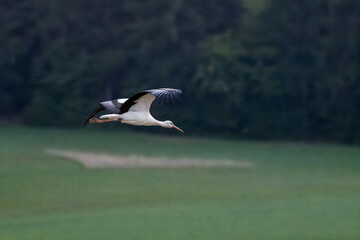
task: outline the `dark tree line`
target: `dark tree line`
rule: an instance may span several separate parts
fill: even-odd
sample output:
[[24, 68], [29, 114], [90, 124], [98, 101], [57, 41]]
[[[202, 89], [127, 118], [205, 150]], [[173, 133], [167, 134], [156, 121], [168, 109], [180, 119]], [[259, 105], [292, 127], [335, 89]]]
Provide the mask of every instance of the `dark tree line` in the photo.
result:
[[[122, 1], [108, 0], [5, 0], [0, 2], [0, 108], [4, 119], [19, 121], [27, 125], [56, 126], [78, 126], [85, 114], [101, 100], [127, 96], [143, 89], [159, 87], [175, 87], [184, 90], [184, 100], [176, 112], [171, 113], [182, 127], [197, 133], [208, 132], [255, 138], [318, 139], [348, 142], [360, 142], [360, 2], [356, 0], [270, 0], [258, 11], [250, 11], [241, 0], [126, 0]], [[160, 117], [169, 117], [169, 110], [156, 109]]]

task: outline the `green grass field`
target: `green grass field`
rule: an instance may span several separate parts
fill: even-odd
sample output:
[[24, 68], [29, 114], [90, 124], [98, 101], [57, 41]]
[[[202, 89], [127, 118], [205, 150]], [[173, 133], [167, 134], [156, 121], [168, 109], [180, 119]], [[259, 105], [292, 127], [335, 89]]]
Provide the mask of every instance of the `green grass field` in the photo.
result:
[[[326, 144], [309, 144], [299, 143], [238, 141], [190, 138], [185, 135], [164, 136], [135, 133], [91, 131], [18, 128], [0, 128], [0, 240], [21, 239], [48, 240], [81, 239], [92, 240], [105, 239], [190, 240], [267, 239], [305, 239], [324, 240], [337, 239], [341, 240], [360, 239], [360, 148]], [[87, 170], [78, 163], [44, 154], [48, 148], [97, 152], [124, 155], [134, 154], [155, 157], [186, 157], [219, 160], [229, 159], [250, 161], [256, 166], [252, 169], [203, 168], [187, 169], [115, 169]]]

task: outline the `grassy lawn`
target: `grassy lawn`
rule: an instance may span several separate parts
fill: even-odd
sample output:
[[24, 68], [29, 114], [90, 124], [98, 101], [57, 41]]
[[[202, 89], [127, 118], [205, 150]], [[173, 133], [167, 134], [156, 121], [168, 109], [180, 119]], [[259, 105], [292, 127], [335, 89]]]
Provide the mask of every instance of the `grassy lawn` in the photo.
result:
[[[0, 128], [0, 240], [21, 239], [60, 239], [85, 239], [89, 240], [108, 239], [190, 240], [265, 239], [325, 239], [360, 239], [360, 148], [336, 145], [275, 142], [256, 142], [190, 138], [185, 135], [164, 136], [135, 133], [69, 130], [16, 128]], [[43, 153], [48, 148], [85, 151], [124, 155], [136, 155], [156, 157], [183, 157], [219, 160], [247, 160], [256, 166], [252, 169], [206, 168], [184, 169], [117, 169], [87, 170], [78, 163]]]

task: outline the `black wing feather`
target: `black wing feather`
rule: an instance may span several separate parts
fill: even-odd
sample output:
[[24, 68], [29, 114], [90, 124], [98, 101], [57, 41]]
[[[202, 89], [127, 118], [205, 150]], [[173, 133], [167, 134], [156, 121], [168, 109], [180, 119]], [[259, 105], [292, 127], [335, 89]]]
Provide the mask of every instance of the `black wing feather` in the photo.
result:
[[122, 103], [119, 103], [117, 98], [113, 100], [106, 101], [99, 103], [104, 107], [110, 112], [115, 114], [119, 114], [120, 112], [120, 110]]
[[157, 101], [158, 101], [163, 104], [166, 105], [172, 106], [173, 105], [180, 100], [180, 96], [182, 92], [182, 91], [178, 89], [166, 88], [160, 88], [158, 89], [147, 90], [144, 92], [147, 92], [155, 96]]
[[97, 114], [97, 113], [102, 111], [106, 109], [100, 104], [97, 108], [92, 111], [84, 120], [81, 125], [81, 126], [83, 130], [86, 126], [86, 125], [91, 118]]

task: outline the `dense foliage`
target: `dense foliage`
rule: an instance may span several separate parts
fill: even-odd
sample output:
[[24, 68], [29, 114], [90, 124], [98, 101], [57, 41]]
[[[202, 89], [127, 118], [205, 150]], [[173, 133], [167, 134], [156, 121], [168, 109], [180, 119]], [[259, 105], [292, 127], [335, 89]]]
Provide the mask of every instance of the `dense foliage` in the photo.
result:
[[126, 0], [122, 1], [108, 0], [3, 0], [0, 4], [0, 107], [3, 118], [34, 125], [78, 126], [84, 116], [101, 100], [127, 96], [143, 89], [161, 87], [176, 87], [184, 90], [184, 100], [176, 116], [177, 122], [184, 128], [198, 133], [205, 132], [262, 138], [322, 139], [351, 142], [360, 142], [360, 2], [356, 0], [297, 0], [293, 1], [279, 0], [261, 1], [257, 10], [251, 9], [240, 0]]

